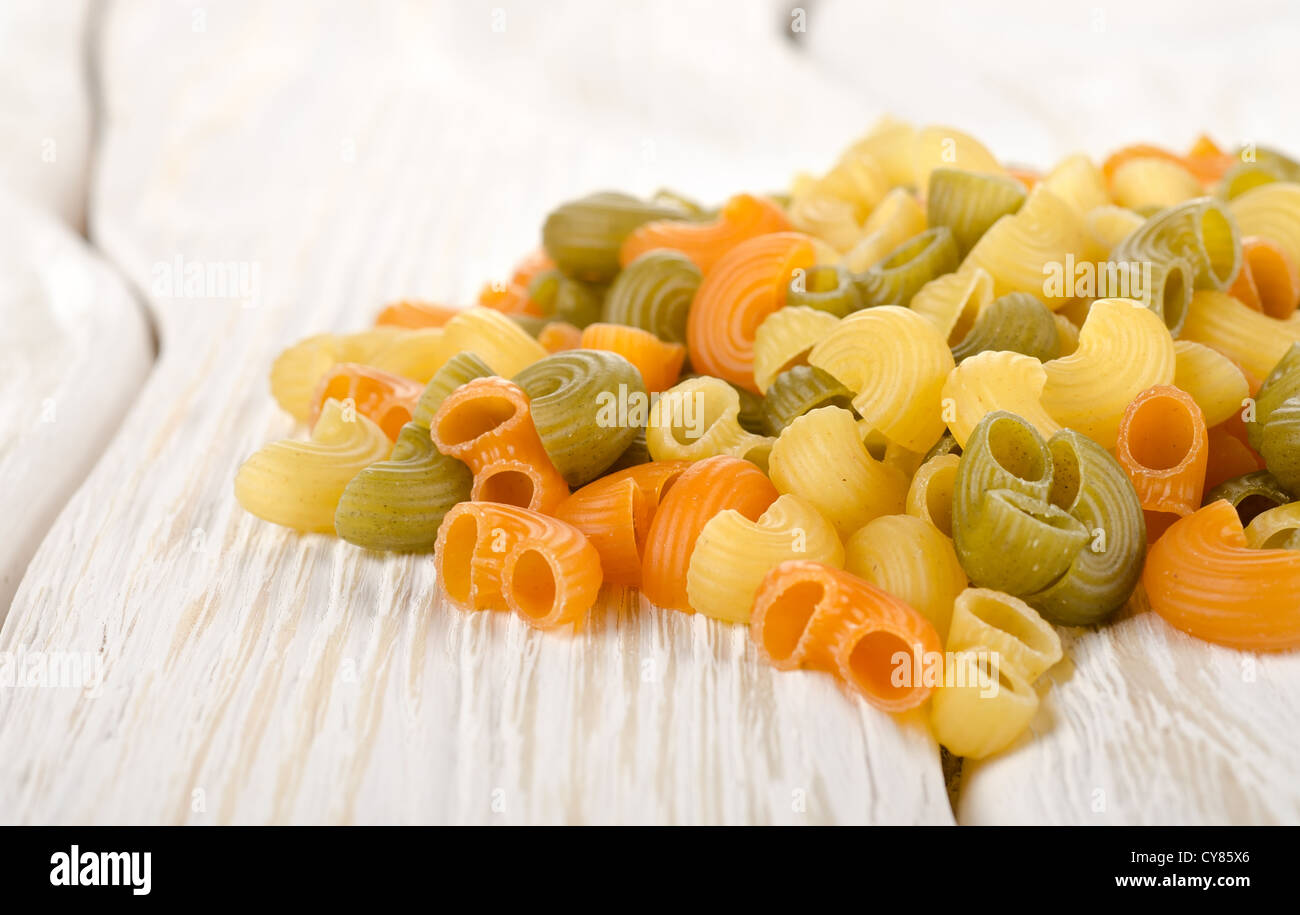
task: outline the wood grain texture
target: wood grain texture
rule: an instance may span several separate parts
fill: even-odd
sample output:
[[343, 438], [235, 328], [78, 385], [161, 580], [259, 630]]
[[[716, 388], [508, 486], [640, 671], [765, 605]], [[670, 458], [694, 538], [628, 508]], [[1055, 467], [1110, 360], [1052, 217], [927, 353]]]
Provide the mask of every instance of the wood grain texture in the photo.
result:
[[[295, 431], [267, 395], [266, 372], [277, 349], [306, 333], [363, 326], [383, 299], [415, 293], [461, 301], [533, 244], [544, 211], [569, 193], [689, 175], [712, 190], [782, 184], [797, 148], [743, 156], [750, 125], [705, 116], [726, 103], [709, 85], [718, 61], [691, 43], [743, 48], [730, 17], [676, 47], [675, 22], [647, 5], [616, 25], [629, 35], [661, 33], [629, 57], [598, 49], [599, 77], [587, 73], [591, 55], [559, 63], [530, 54], [551, 80], [542, 89], [519, 68], [522, 51], [566, 36], [564, 20], [511, 21], [497, 46], [488, 4], [435, 17], [408, 6], [324, 14], [315, 6], [221, 5], [196, 35], [185, 10], [169, 21], [150, 7], [114, 6], [103, 37], [105, 128], [92, 214], [92, 235], [150, 297], [162, 340], [158, 366], [115, 439], [37, 553], [0, 637], [0, 651], [97, 651], [104, 666], [99, 689], [0, 689], [0, 744], [24, 749], [0, 758], [0, 820], [22, 822], [704, 822], [952, 822], [936, 745], [917, 720], [900, 722], [843, 696], [826, 676], [778, 673], [758, 663], [744, 630], [630, 603], [616, 592], [580, 636], [537, 634], [512, 616], [467, 615], [439, 604], [429, 557], [376, 557], [329, 538], [295, 535], [243, 515], [231, 496], [237, 463], [263, 442]], [[183, 263], [257, 265], [258, 286], [247, 295], [166, 295], [158, 290], [179, 256]], [[672, 91], [605, 98], [626, 66], [657, 67]], [[779, 115], [816, 118], [794, 93], [778, 103]], [[793, 61], [768, 78], [797, 87], [804, 78]], [[764, 30], [768, 61], [784, 59], [779, 37]], [[164, 46], [171, 51], [145, 66], [137, 49]], [[688, 153], [666, 145], [694, 132]]]

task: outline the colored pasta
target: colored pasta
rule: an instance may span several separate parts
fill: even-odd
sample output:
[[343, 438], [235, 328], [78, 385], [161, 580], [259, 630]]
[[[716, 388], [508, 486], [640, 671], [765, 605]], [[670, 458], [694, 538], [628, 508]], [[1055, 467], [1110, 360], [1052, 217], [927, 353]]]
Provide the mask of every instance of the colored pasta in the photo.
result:
[[903, 601], [922, 615], [932, 624], [941, 639], [946, 638], [955, 599], [967, 587], [967, 578], [957, 557], [951, 540], [930, 523], [909, 514], [881, 516], [867, 523], [845, 541], [844, 569]]
[[623, 243], [638, 227], [653, 220], [678, 218], [684, 214], [674, 208], [644, 202], [628, 195], [614, 192], [601, 192], [562, 205], [548, 215], [542, 229], [543, 244], [547, 254], [565, 275], [574, 279], [596, 283], [609, 282], [621, 268], [620, 253]]
[[673, 251], [650, 251], [635, 259], [620, 272], [611, 284], [605, 298], [603, 321], [641, 328], [670, 343], [686, 343], [689, 309], [702, 279], [700, 269], [683, 254]]
[[620, 252], [621, 263], [626, 266], [653, 250], [666, 249], [680, 252], [696, 265], [700, 272], [707, 274], [723, 255], [742, 242], [761, 235], [787, 231], [792, 227], [780, 208], [769, 200], [748, 194], [740, 194], [729, 199], [712, 222], [694, 222], [680, 219], [650, 222], [634, 230], [623, 243]]
[[1203, 414], [1191, 396], [1176, 387], [1160, 385], [1141, 393], [1127, 409], [1120, 425], [1116, 456], [1130, 476], [1148, 518], [1149, 539], [1154, 539], [1168, 522], [1152, 516], [1185, 517], [1201, 506], [1207, 461], [1207, 435]]

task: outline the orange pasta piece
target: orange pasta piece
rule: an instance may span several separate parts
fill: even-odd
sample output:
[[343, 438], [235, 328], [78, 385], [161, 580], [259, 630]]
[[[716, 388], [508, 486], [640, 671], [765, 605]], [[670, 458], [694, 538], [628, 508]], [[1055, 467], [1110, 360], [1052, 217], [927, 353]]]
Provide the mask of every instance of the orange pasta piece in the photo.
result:
[[1220, 152], [1216, 154], [1208, 152], [1205, 147], [1194, 147], [1193, 154], [1183, 156], [1161, 147], [1147, 144], [1135, 144], [1119, 149], [1103, 162], [1102, 171], [1108, 186], [1119, 167], [1129, 161], [1140, 158], [1158, 158], [1174, 163], [1184, 168], [1206, 186], [1217, 183], [1232, 165], [1236, 158]]
[[411, 329], [417, 329], [431, 327], [440, 327], [461, 311], [460, 308], [410, 300], [402, 300], [387, 306], [380, 311], [375, 321], [376, 326], [393, 326]]
[[527, 287], [513, 283], [502, 284], [498, 283], [490, 283], [481, 288], [476, 304], [508, 314], [525, 314], [540, 315], [540, 310], [529, 296]]
[[1205, 490], [1209, 491], [1227, 480], [1265, 468], [1265, 462], [1249, 445], [1244, 436], [1244, 431], [1239, 434], [1231, 428], [1233, 423], [1229, 420], [1207, 431], [1207, 460]]
[[653, 518], [645, 541], [642, 569], [642, 590], [649, 600], [661, 607], [693, 613], [686, 591], [687, 572], [694, 547], [704, 525], [722, 510], [735, 509], [748, 520], [755, 521], [779, 496], [775, 486], [753, 463], [732, 456], [720, 455], [694, 463], [674, 482]]
[[1228, 501], [1218, 500], [1174, 524], [1149, 553], [1142, 579], [1152, 608], [1176, 628], [1207, 641], [1235, 648], [1269, 651], [1300, 648], [1300, 550], [1249, 549], [1239, 516]]
[[1242, 267], [1228, 293], [1256, 311], [1261, 311], [1272, 317], [1284, 320], [1295, 312], [1300, 296], [1300, 272], [1287, 253], [1276, 242], [1253, 235], [1242, 240]]
[[709, 224], [683, 220], [659, 220], [644, 224], [626, 238], [620, 250], [620, 262], [625, 266], [641, 255], [655, 249], [670, 249], [679, 251], [691, 259], [706, 275], [721, 257], [741, 242], [765, 234], [788, 231], [791, 227], [780, 207], [767, 198], [746, 194], [731, 197], [722, 208], [717, 219]]
[[555, 262], [539, 247], [524, 257], [515, 265], [510, 282], [526, 289], [531, 282], [538, 274], [555, 268]]
[[395, 441], [403, 425], [409, 422], [424, 387], [410, 379], [357, 363], [338, 363], [327, 372], [319, 382], [312, 404], [309, 425], [314, 426], [326, 401], [332, 399], [345, 403], [350, 400], [358, 413], [377, 423], [391, 441]]
[[[786, 560], [771, 570], [760, 585], [751, 617], [751, 634], [761, 656], [780, 669], [811, 668], [833, 673], [872, 704], [893, 713], [916, 707], [927, 699], [931, 691], [920, 671], [941, 656], [941, 642], [932, 624], [906, 603], [850, 573], [810, 560]], [[900, 664], [907, 665], [899, 677]]]
[[642, 556], [651, 522], [664, 494], [677, 478], [691, 466], [688, 461], [662, 461], [633, 466], [594, 481], [576, 491], [555, 509], [555, 515], [583, 532], [600, 555], [606, 582], [638, 588], [642, 578]]
[[582, 344], [582, 330], [574, 325], [564, 321], [551, 321], [544, 326], [537, 336], [537, 340], [548, 352], [552, 353], [579, 348]]
[[582, 330], [581, 347], [588, 349], [611, 351], [624, 357], [639, 370], [647, 391], [651, 393], [661, 392], [678, 383], [686, 353], [685, 347], [679, 344], [664, 342], [652, 333], [643, 329], [617, 324], [595, 323]]
[[1129, 405], [1120, 423], [1116, 455], [1133, 483], [1147, 518], [1148, 540], [1153, 542], [1173, 519], [1188, 516], [1201, 505], [1208, 458], [1207, 435], [1202, 411], [1189, 394], [1172, 385], [1158, 385], [1143, 392]]
[[690, 359], [695, 370], [722, 378], [759, 394], [753, 375], [753, 345], [757, 328], [767, 316], [784, 306], [788, 285], [796, 270], [810, 268], [815, 261], [814, 245], [809, 237], [800, 233], [782, 232], [757, 237], [739, 244], [722, 258], [699, 286], [689, 312], [687, 334]]
[[523, 508], [496, 503], [464, 502], [453, 507], [443, 520], [435, 546], [438, 577], [451, 600], [470, 609], [509, 609], [539, 630], [580, 623], [596, 599], [603, 578], [598, 552], [581, 532], [565, 521]]
[[458, 388], [444, 399], [431, 423], [431, 438], [438, 450], [465, 463], [474, 474], [473, 499], [485, 501], [497, 501], [542, 512], [550, 512], [570, 494], [567, 484], [546, 453], [532, 421], [527, 395], [510, 381], [494, 376], [475, 379]]

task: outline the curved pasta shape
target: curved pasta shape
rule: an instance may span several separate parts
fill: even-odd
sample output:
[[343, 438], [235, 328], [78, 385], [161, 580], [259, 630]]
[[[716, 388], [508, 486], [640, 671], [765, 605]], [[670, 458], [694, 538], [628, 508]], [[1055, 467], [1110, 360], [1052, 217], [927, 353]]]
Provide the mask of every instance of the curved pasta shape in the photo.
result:
[[374, 323], [378, 326], [390, 326], [409, 329], [440, 327], [457, 314], [461, 308], [411, 300], [402, 300], [385, 306], [377, 315]]
[[519, 386], [499, 377], [472, 379], [446, 397], [434, 415], [430, 431], [432, 441], [441, 453], [458, 459], [469, 467], [475, 478], [472, 496], [476, 501], [501, 501], [548, 513], [570, 494], [567, 484], [548, 456], [531, 415], [529, 398]]
[[1209, 429], [1207, 435], [1208, 455], [1206, 477], [1207, 494], [1204, 501], [1208, 502], [1220, 497], [1215, 494], [1215, 490], [1235, 478], [1264, 469], [1264, 461], [1247, 443], [1245, 434], [1238, 432], [1235, 426], [1240, 424], [1240, 417], [1234, 417], [1234, 420]]
[[840, 380], [855, 393], [853, 405], [863, 420], [893, 442], [912, 451], [925, 452], [945, 429], [940, 410], [941, 393], [947, 376], [955, 364], [945, 339], [928, 319], [905, 308], [884, 306], [862, 310], [842, 320], [836, 329], [813, 348], [808, 357], [809, 364]]
[[580, 342], [582, 348], [613, 352], [623, 357], [637, 369], [648, 393], [659, 393], [677, 383], [686, 354], [685, 347], [680, 344], [663, 342], [646, 330], [616, 324], [594, 323], [583, 330]]
[[1289, 180], [1272, 182], [1249, 190], [1232, 199], [1228, 206], [1243, 236], [1257, 236], [1270, 240], [1280, 246], [1291, 263], [1300, 265], [1300, 185], [1295, 177]]
[[952, 272], [958, 267], [959, 257], [951, 231], [943, 226], [936, 226], [911, 237], [857, 277], [855, 282], [864, 307], [896, 306], [907, 307], [921, 288], [939, 276]]
[[939, 167], [930, 173], [927, 197], [927, 225], [950, 228], [960, 257], [964, 257], [988, 229], [1001, 217], [1014, 214], [1023, 204], [1027, 196], [1024, 187], [1015, 179], [1001, 175], [983, 174]]
[[388, 457], [391, 443], [379, 426], [363, 415], [348, 412], [337, 400], [325, 403], [308, 441], [283, 440], [267, 444], [242, 464], [235, 477], [235, 497], [245, 510], [264, 520], [303, 532], [333, 533], [336, 507], [348, 482], [365, 467]]
[[549, 458], [569, 484], [577, 487], [597, 477], [623, 453], [645, 422], [650, 402], [639, 371], [623, 357], [611, 352], [578, 349], [549, 355], [518, 373], [513, 379], [530, 399], [532, 418]]
[[1012, 352], [987, 351], [968, 358], [950, 372], [942, 389], [943, 416], [956, 443], [964, 448], [975, 427], [985, 416], [998, 411], [1006, 411], [1021, 417], [1033, 425], [1044, 438], [1048, 438], [1062, 428], [1042, 406], [1042, 397], [1048, 375], [1042, 363], [1030, 356]]
[[340, 363], [328, 370], [319, 382], [308, 424], [314, 425], [325, 403], [335, 400], [374, 421], [391, 441], [395, 441], [402, 428], [409, 422], [422, 392], [422, 385], [410, 379], [367, 366], [350, 363]]
[[705, 223], [680, 220], [656, 221], [644, 224], [631, 233], [623, 243], [620, 252], [620, 260], [625, 267], [652, 250], [668, 249], [680, 252], [691, 260], [703, 274], [707, 274], [723, 255], [743, 241], [762, 235], [790, 230], [791, 225], [780, 207], [766, 198], [748, 194], [739, 194], [729, 199], [722, 207], [714, 221]]
[[1117, 166], [1110, 177], [1111, 194], [1117, 204], [1134, 209], [1150, 207], [1169, 207], [1204, 193], [1202, 183], [1179, 162], [1157, 157], [1132, 157]]
[[789, 220], [792, 228], [821, 240], [840, 253], [851, 250], [859, 240], [863, 230], [855, 214], [855, 207], [850, 201], [822, 194], [809, 194], [795, 197], [789, 208]]
[[1295, 311], [1300, 298], [1300, 270], [1280, 245], [1266, 238], [1250, 236], [1242, 239], [1242, 267], [1228, 293], [1254, 310], [1261, 311], [1271, 317], [1283, 320], [1290, 317]]
[[687, 335], [690, 360], [695, 370], [719, 377], [752, 391], [758, 392], [753, 376], [754, 340], [758, 328], [765, 318], [785, 305], [785, 292], [794, 271], [811, 267], [817, 257], [809, 236], [796, 233], [782, 232], [759, 236], [739, 244], [721, 258], [700, 285], [689, 313]]
[[1197, 638], [1240, 649], [1262, 651], [1290, 650], [1300, 646], [1300, 559], [1300, 552], [1282, 549], [1250, 549], [1235, 509], [1225, 501], [1214, 502], [1173, 524], [1150, 551], [1142, 578], [1152, 609], [1173, 626]]
[[952, 453], [945, 453], [927, 457], [912, 477], [905, 501], [905, 509], [907, 514], [928, 522], [944, 535], [952, 538], [952, 505], [956, 474], [960, 461], [960, 455]]
[[1063, 658], [1063, 652], [1059, 637], [1053, 627], [1025, 602], [1013, 596], [990, 589], [967, 588], [955, 598], [946, 646], [949, 651], [970, 651], [985, 649], [997, 651], [1004, 669], [1011, 666], [1030, 684]]
[[1086, 155], [1076, 154], [1067, 157], [1055, 165], [1050, 172], [1043, 177], [1039, 183], [1081, 215], [1085, 215], [1101, 207], [1109, 207], [1111, 202], [1102, 173]]
[[1203, 415], [1192, 397], [1176, 387], [1160, 385], [1141, 393], [1127, 409], [1121, 422], [1117, 447], [1117, 457], [1132, 481], [1143, 507], [1148, 513], [1148, 538], [1154, 540], [1169, 522], [1158, 515], [1185, 517], [1201, 506], [1207, 462], [1207, 434]]
[[342, 539], [371, 550], [406, 552], [431, 550], [435, 547], [438, 529], [447, 510], [470, 497], [473, 475], [461, 461], [439, 453], [430, 438], [428, 427], [411, 421], [403, 427], [389, 458], [369, 465], [354, 476], [344, 489], [334, 515], [334, 529]]
[[307, 423], [313, 407], [313, 399], [322, 378], [333, 366], [341, 362], [367, 364], [374, 355], [404, 332], [397, 327], [380, 327], [347, 335], [321, 334], [306, 338], [282, 351], [273, 363], [270, 374], [271, 393], [281, 407], [299, 421]]
[[[625, 240], [639, 227], [650, 221], [681, 218], [683, 210], [646, 202], [622, 193], [600, 192], [563, 204], [547, 216], [542, 229], [544, 251], [565, 275], [578, 280], [597, 283], [608, 282], [619, 272], [621, 266], [620, 253]], [[505, 372], [513, 374], [516, 369]]]
[[893, 713], [917, 707], [929, 697], [932, 688], [916, 671], [917, 664], [939, 656], [941, 642], [931, 623], [902, 600], [846, 572], [813, 560], [790, 560], [775, 566], [759, 584], [750, 621], [750, 631], [760, 656], [779, 670], [806, 668], [830, 672], [872, 705]]
[[656, 460], [697, 460], [723, 454], [756, 460], [755, 452], [763, 452], [772, 445], [769, 438], [749, 432], [740, 425], [741, 398], [738, 391], [721, 379], [705, 376], [697, 376], [686, 380], [663, 393], [650, 408], [645, 440], [650, 454]]
[[477, 355], [502, 377], [513, 376], [526, 367], [548, 355], [544, 347], [505, 315], [487, 308], [477, 307], [465, 310], [449, 321], [443, 328], [443, 343], [446, 353], [472, 352]]
[[763, 403], [763, 416], [765, 432], [776, 437], [797, 418], [821, 407], [834, 406], [851, 411], [852, 392], [835, 378], [820, 370], [804, 364], [782, 371], [767, 390]]
[[612, 473], [582, 487], [556, 508], [555, 515], [583, 532], [599, 554], [606, 582], [631, 587], [639, 587], [642, 576], [642, 554], [651, 523], [665, 492], [691, 464], [682, 460], [644, 463]]
[[370, 367], [410, 379], [422, 385], [428, 382], [447, 356], [445, 333], [439, 326], [406, 330], [374, 354], [368, 361]]
[[679, 252], [658, 250], [641, 255], [625, 267], [610, 285], [604, 304], [604, 321], [641, 328], [670, 343], [684, 344], [687, 339], [688, 313], [702, 278], [701, 270], [688, 258]]
[[495, 503], [463, 502], [450, 510], [444, 520], [437, 539], [436, 562], [438, 577], [451, 601], [472, 610], [509, 609], [534, 628], [545, 629], [580, 625], [594, 603], [603, 578], [598, 553], [579, 530], [564, 521], [522, 508]]
[[1253, 310], [1224, 292], [1198, 291], [1193, 297], [1181, 337], [1210, 346], [1231, 358], [1249, 375], [1259, 378], [1265, 377], [1293, 344], [1300, 342], [1300, 322], [1294, 317], [1284, 322]]
[[1054, 314], [1036, 297], [1027, 293], [1012, 293], [994, 300], [981, 310], [969, 332], [952, 349], [953, 357], [958, 364], [977, 353], [988, 351], [1011, 351], [1031, 356], [1041, 361], [1051, 360], [1059, 355], [1060, 343]]
[[804, 307], [842, 317], [863, 307], [863, 303], [853, 276], [843, 264], [821, 264], [812, 267], [802, 275], [798, 274], [792, 278], [786, 293], [786, 308], [773, 314], [779, 314], [794, 307]]
[[1220, 500], [1226, 501], [1236, 509], [1243, 523], [1249, 523], [1262, 514], [1292, 502], [1293, 497], [1269, 471], [1256, 469], [1222, 482], [1206, 493], [1203, 503], [1207, 505]]
[[898, 598], [924, 616], [934, 627], [940, 639], [946, 639], [956, 597], [967, 587], [967, 578], [956, 555], [952, 542], [933, 525], [919, 518], [903, 514], [878, 517], [857, 530], [845, 543], [844, 569]]
[[847, 205], [849, 217], [860, 224], [877, 207], [890, 187], [875, 157], [850, 148], [826, 174], [819, 178], [806, 175], [797, 176], [792, 187], [791, 206], [796, 209], [801, 201], [811, 198], [837, 200]]
[[565, 321], [548, 321], [539, 331], [536, 338], [548, 353], [555, 353], [580, 348], [581, 344], [582, 329]]
[[[849, 411], [832, 405], [813, 410], [790, 423], [781, 433], [772, 448], [769, 460], [769, 476], [779, 491], [799, 496], [819, 511], [843, 538], [878, 516], [902, 513], [908, 484], [907, 477], [897, 469], [873, 457], [862, 443], [857, 425]], [[834, 473], [827, 473], [825, 468], [834, 468]]]
[[1256, 549], [1277, 549], [1300, 550], [1300, 502], [1291, 502], [1265, 511], [1256, 516], [1244, 530], [1248, 548]]
[[1227, 420], [1240, 410], [1244, 401], [1250, 395], [1250, 385], [1242, 371], [1232, 360], [1210, 347], [1189, 340], [1178, 340], [1174, 343], [1176, 360], [1174, 386], [1188, 393], [1202, 410], [1206, 427], [1216, 426]]
[[985, 650], [954, 652], [949, 659], [944, 688], [935, 691], [930, 710], [930, 724], [937, 741], [953, 754], [969, 759], [980, 759], [996, 754], [1011, 745], [1028, 727], [1037, 712], [1039, 701], [1037, 692], [1011, 665], [1000, 663], [997, 655]]
[[588, 283], [567, 277], [557, 268], [536, 275], [528, 287], [528, 314], [562, 321], [581, 328], [600, 320], [604, 309], [604, 301], [607, 287], [602, 284]]
[[833, 314], [807, 307], [787, 306], [772, 313], [758, 326], [753, 345], [753, 376], [756, 389], [765, 394], [777, 375], [803, 361], [814, 345], [830, 334], [840, 322]]
[[1287, 490], [1294, 492], [1300, 491], [1300, 396], [1294, 396], [1274, 409], [1260, 426], [1258, 451], [1263, 458], [1267, 468]]
[[1219, 180], [1232, 163], [1236, 157], [1224, 154], [1208, 138], [1202, 137], [1187, 156], [1182, 156], [1160, 147], [1148, 144], [1136, 144], [1124, 147], [1109, 156], [1102, 167], [1108, 182], [1124, 164], [1135, 159], [1158, 159], [1177, 165], [1195, 176], [1198, 181], [1204, 184], [1211, 184]]
[[687, 570], [687, 594], [691, 607], [700, 614], [728, 622], [748, 623], [755, 596], [764, 578], [773, 567], [788, 559], [805, 559], [838, 568], [844, 563], [844, 548], [833, 527], [812, 505], [791, 494], [782, 494], [756, 519], [751, 519], [733, 509], [723, 510], [707, 521], [700, 531]]
[[1077, 349], [1070, 355], [1044, 364], [1047, 377], [1041, 400], [1043, 408], [1062, 426], [1073, 428], [1111, 449], [1116, 444], [1120, 419], [1129, 403], [1141, 392], [1153, 386], [1170, 384], [1174, 379], [1176, 359], [1172, 336], [1161, 320], [1134, 300], [1104, 298], [1094, 303], [1081, 330]]
[[757, 520], [780, 495], [763, 473], [751, 463], [729, 456], [718, 456], [697, 462], [678, 477], [660, 503], [645, 540], [642, 565], [642, 591], [651, 602], [663, 608], [692, 612], [687, 592], [687, 572], [699, 534], [709, 520], [724, 510], [733, 510], [749, 520]]
[[1110, 254], [1121, 242], [1139, 229], [1145, 221], [1139, 214], [1122, 207], [1106, 204], [1087, 211], [1084, 216], [1084, 226], [1085, 232], [1099, 261], [1107, 259]]
[[940, 276], [923, 286], [912, 299], [909, 308], [929, 318], [949, 343], [955, 343], [968, 334], [981, 310], [994, 300], [994, 286], [992, 278], [984, 269], [976, 267], [969, 271]]
[[470, 352], [461, 352], [447, 359], [423, 389], [412, 415], [412, 421], [428, 430], [438, 409], [447, 396], [464, 384], [476, 378], [494, 375], [491, 369], [481, 358]]
[[849, 270], [860, 273], [877, 264], [908, 240], [922, 233], [926, 228], [925, 212], [912, 193], [903, 188], [896, 188], [888, 193], [867, 219], [862, 228], [862, 239], [844, 255], [844, 263]]

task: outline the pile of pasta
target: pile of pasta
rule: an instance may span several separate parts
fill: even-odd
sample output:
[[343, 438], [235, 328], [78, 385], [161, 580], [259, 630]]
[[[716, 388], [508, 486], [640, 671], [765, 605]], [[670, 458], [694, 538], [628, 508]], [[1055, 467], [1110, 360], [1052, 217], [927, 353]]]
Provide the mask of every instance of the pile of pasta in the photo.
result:
[[938, 740], [957, 755], [983, 757], [1009, 747], [1029, 726], [1062, 649], [1056, 626], [1093, 626], [1140, 605], [1198, 639], [1249, 651], [1291, 650], [1300, 645], [1300, 163], [1261, 148], [1227, 152], [1203, 138], [1185, 154], [1145, 145], [1122, 148], [1099, 165], [1079, 154], [1045, 172], [1009, 167], [961, 131], [883, 121], [822, 174], [798, 176], [785, 194], [736, 194], [714, 209], [666, 192], [647, 199], [607, 191], [565, 203], [546, 217], [540, 248], [465, 309], [407, 300], [385, 307], [369, 330], [312, 336], [286, 349], [271, 369], [272, 394], [311, 434], [265, 446], [238, 470], [235, 495], [251, 514], [298, 531], [331, 533], [370, 551], [432, 552], [447, 598], [467, 610], [509, 610], [538, 629], [581, 626], [605, 585], [639, 589], [654, 606], [748, 626], [758, 657], [778, 668], [825, 670], [850, 693], [893, 713], [924, 707]]

